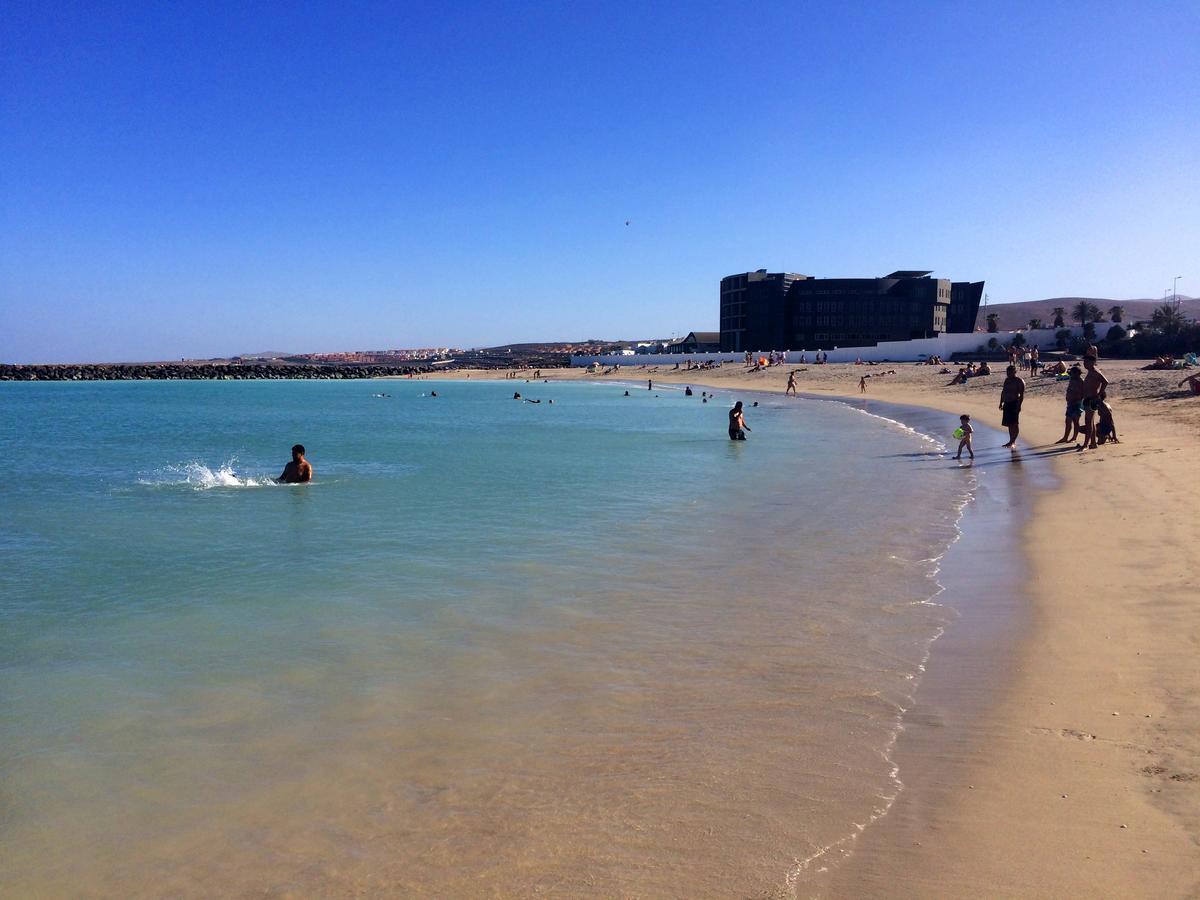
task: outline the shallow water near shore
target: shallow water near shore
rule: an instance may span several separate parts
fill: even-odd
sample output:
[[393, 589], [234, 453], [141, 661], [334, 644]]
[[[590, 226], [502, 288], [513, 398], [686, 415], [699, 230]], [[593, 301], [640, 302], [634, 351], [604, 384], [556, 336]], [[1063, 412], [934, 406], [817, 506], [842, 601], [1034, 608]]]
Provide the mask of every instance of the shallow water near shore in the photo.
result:
[[[933, 641], [954, 615], [939, 599], [938, 560], [957, 535], [958, 515], [988, 466], [965, 471], [946, 463], [933, 416], [926, 433], [839, 403], [773, 398], [747, 411], [751, 440], [737, 445], [724, 436], [730, 397], [612, 385], [394, 381], [0, 384], [0, 446], [10, 470], [0, 489], [7, 525], [0, 543], [0, 743], [3, 747], [0, 880], [19, 895], [182, 896], [244, 893], [466, 895], [788, 895], [888, 808], [900, 785], [892, 747]], [[295, 440], [307, 444], [319, 480], [308, 487], [272, 484]]]

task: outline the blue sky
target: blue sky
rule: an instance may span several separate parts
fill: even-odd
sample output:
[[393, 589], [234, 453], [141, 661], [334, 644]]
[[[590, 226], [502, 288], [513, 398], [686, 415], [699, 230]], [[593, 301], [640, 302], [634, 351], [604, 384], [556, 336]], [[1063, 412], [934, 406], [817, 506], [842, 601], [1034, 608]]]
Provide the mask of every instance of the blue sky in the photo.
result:
[[0, 362], [164, 359], [267, 350], [306, 351], [670, 335], [716, 327], [720, 276], [761, 267], [822, 275], [880, 275], [899, 268], [927, 268], [954, 279], [986, 280], [991, 302], [1059, 296], [1156, 297], [1180, 274], [1180, 293], [1200, 294], [1200, 9], [1196, 4], [742, 3], [221, 4], [8, 2], [0, 24]]

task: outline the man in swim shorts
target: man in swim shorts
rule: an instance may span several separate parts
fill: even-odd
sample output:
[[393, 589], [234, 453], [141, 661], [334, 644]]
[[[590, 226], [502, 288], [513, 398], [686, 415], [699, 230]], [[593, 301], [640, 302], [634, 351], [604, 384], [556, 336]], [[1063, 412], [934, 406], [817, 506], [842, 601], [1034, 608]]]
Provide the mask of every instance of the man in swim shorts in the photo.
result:
[[1084, 393], [1084, 384], [1081, 371], [1078, 366], [1073, 366], [1070, 371], [1070, 377], [1066, 391], [1066, 403], [1064, 435], [1055, 443], [1066, 443], [1075, 441], [1081, 431], [1080, 418], [1083, 412], [1082, 402]]
[[1006, 378], [1003, 384], [999, 406], [1003, 412], [1001, 424], [1008, 428], [1010, 440], [1001, 446], [1015, 450], [1015, 445], [1019, 432], [1019, 417], [1025, 391], [1025, 383], [1016, 373], [1016, 366], [1010, 364], [1006, 370]]
[[313, 467], [305, 458], [305, 449], [303, 445], [297, 444], [292, 447], [292, 459], [285, 467], [277, 482], [286, 484], [297, 483], [305, 483], [312, 480], [314, 473]]
[[730, 440], [741, 441], [746, 440], [745, 431], [753, 430], [745, 423], [742, 409], [743, 405], [742, 401], [737, 401], [734, 406], [729, 412], [729, 427], [728, 432]]
[[1101, 395], [1109, 383], [1107, 379], [1096, 365], [1098, 354], [1094, 347], [1089, 346], [1084, 355], [1083, 363], [1087, 373], [1084, 379], [1084, 394], [1082, 402], [1084, 413], [1084, 444], [1077, 449], [1081, 450], [1097, 448], [1096, 418], [1101, 402]]

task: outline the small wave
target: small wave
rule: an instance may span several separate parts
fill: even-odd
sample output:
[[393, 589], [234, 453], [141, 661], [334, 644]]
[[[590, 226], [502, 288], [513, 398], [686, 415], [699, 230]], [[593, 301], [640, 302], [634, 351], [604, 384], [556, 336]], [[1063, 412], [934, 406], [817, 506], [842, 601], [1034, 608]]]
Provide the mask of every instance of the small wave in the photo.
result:
[[265, 486], [277, 484], [272, 478], [264, 475], [252, 476], [238, 474], [235, 470], [236, 459], [231, 459], [213, 469], [198, 460], [179, 465], [169, 465], [136, 479], [139, 484], [159, 487], [172, 486], [190, 487], [195, 490], [207, 490], [215, 488], [240, 488]]

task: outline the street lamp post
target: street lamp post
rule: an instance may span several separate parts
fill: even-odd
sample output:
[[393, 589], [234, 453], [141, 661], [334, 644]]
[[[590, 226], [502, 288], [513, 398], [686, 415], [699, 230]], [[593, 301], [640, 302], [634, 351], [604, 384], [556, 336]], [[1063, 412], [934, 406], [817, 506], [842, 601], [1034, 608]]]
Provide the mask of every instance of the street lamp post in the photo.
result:
[[1174, 278], [1172, 291], [1173, 297], [1173, 306], [1178, 310], [1179, 304], [1177, 290], [1177, 284], [1181, 277], [1182, 276], [1175, 276]]

